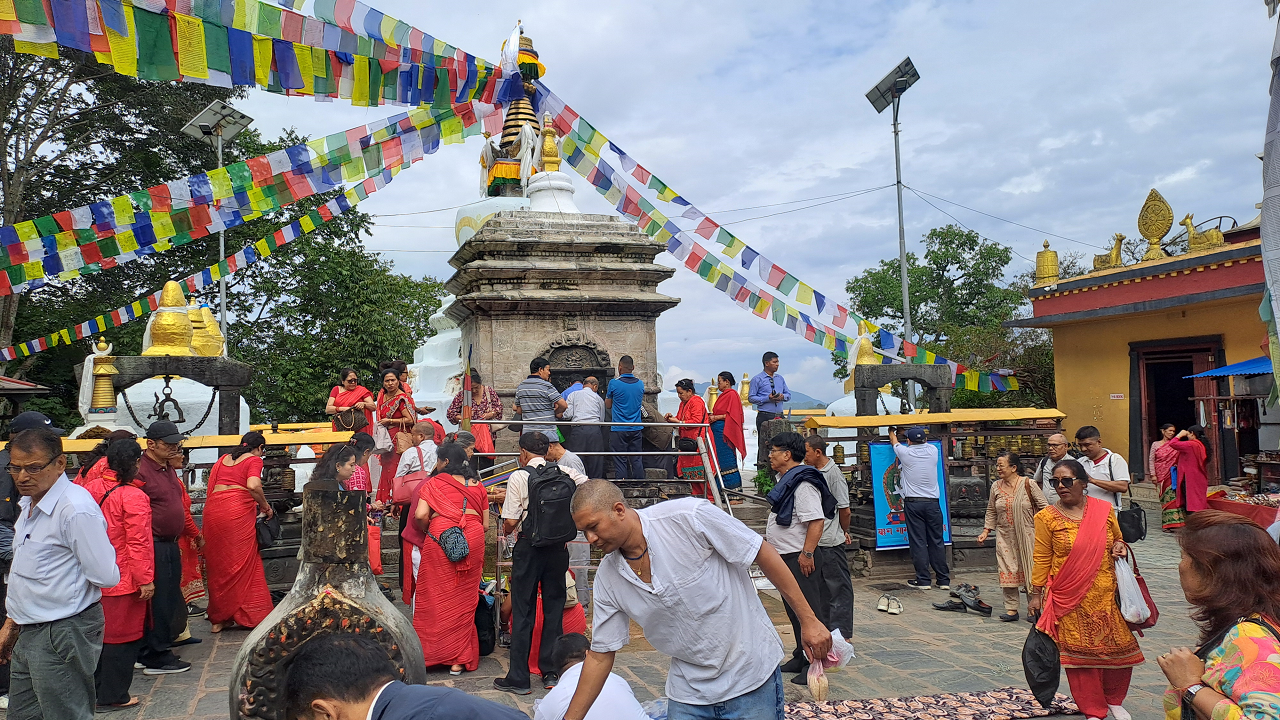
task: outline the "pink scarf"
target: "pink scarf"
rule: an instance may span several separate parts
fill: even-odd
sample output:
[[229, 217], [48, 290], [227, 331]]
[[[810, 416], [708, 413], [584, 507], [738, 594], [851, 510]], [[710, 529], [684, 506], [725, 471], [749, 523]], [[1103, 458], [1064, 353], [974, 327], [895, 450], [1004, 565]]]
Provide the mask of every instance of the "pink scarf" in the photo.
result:
[[1106, 501], [1086, 496], [1085, 512], [1071, 551], [1059, 572], [1048, 580], [1042, 613], [1036, 627], [1058, 641], [1057, 627], [1059, 619], [1079, 606], [1092, 586], [1101, 565], [1103, 553], [1107, 550], [1107, 527], [1112, 505]]

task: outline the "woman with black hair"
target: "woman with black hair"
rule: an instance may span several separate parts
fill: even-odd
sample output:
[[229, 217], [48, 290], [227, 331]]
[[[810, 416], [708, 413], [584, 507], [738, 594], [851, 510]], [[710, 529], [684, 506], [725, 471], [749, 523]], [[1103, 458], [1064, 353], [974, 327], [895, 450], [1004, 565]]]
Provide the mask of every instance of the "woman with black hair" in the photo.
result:
[[[478, 636], [474, 619], [485, 555], [484, 529], [487, 525], [488, 501], [486, 490], [471, 467], [466, 449], [461, 443], [447, 442], [437, 449], [436, 474], [420, 485], [412, 522], [427, 538], [422, 542], [417, 569], [413, 608], [413, 625], [421, 641], [426, 665], [450, 665], [450, 674], [476, 670], [479, 660]], [[453, 527], [461, 528], [469, 548], [468, 555], [456, 561], [450, 561], [443, 547], [444, 533]]]
[[1208, 480], [1207, 463], [1211, 456], [1211, 447], [1202, 425], [1191, 425], [1166, 443], [1178, 452], [1178, 457], [1176, 465], [1178, 492], [1185, 514], [1208, 509], [1207, 498]]
[[[709, 422], [705, 401], [696, 393], [692, 379], [685, 378], [678, 381], [675, 387], [681, 404], [676, 414], [668, 413], [665, 417], [667, 422], [682, 424], [701, 424]], [[706, 468], [701, 455], [680, 455], [677, 460], [677, 470], [681, 478], [690, 482], [692, 493], [695, 497], [705, 497], [709, 499], [713, 497], [707, 488], [708, 468]], [[679, 451], [686, 452], [698, 450], [697, 437], [705, 437], [707, 450], [713, 447], [707, 427], [679, 428]]]
[[334, 416], [333, 431], [352, 431], [365, 434], [371, 434], [373, 421], [372, 412], [376, 406], [372, 393], [360, 383], [358, 375], [353, 368], [347, 367], [339, 371], [340, 384], [332, 389], [326, 404], [325, 413]]
[[126, 430], [116, 430], [107, 435], [89, 454], [80, 456], [81, 468], [74, 479], [75, 483], [87, 488], [93, 481], [101, 477], [108, 468], [106, 456], [108, 448], [113, 444], [121, 440], [132, 440], [136, 442], [136, 436], [133, 432]]
[[356, 471], [358, 455], [356, 450], [351, 444], [336, 444], [330, 446], [321, 457], [310, 477], [308, 484], [329, 485], [333, 489], [351, 490], [349, 484]]
[[263, 456], [265, 439], [262, 433], [254, 431], [243, 435], [240, 445], [214, 463], [208, 482], [209, 492], [204, 511], [205, 551], [209, 600], [207, 614], [215, 634], [228, 627], [253, 628], [264, 619], [273, 607], [257, 545], [256, 520], [260, 514], [270, 518], [275, 513], [265, 498], [262, 486]]
[[121, 581], [115, 587], [103, 588], [101, 602], [105, 620], [102, 650], [95, 673], [97, 704], [102, 710], [136, 706], [140, 700], [130, 696], [130, 687], [148, 613], [148, 602], [154, 593], [154, 550], [152, 534], [150, 501], [137, 480], [138, 463], [142, 455], [141, 447], [135, 442], [115, 442], [105, 449], [106, 468], [90, 489], [100, 506], [107, 525], [107, 534], [115, 551]]

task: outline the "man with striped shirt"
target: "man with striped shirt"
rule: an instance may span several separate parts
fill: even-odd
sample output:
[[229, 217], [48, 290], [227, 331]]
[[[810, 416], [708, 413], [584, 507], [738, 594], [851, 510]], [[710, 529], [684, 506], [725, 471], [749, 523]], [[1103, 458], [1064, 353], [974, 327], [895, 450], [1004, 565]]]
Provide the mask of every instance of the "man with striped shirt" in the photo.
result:
[[553, 442], [560, 441], [555, 426], [556, 415], [567, 408], [567, 403], [549, 381], [551, 370], [549, 361], [541, 356], [530, 361], [530, 375], [516, 388], [514, 412], [524, 424], [522, 432], [540, 432]]

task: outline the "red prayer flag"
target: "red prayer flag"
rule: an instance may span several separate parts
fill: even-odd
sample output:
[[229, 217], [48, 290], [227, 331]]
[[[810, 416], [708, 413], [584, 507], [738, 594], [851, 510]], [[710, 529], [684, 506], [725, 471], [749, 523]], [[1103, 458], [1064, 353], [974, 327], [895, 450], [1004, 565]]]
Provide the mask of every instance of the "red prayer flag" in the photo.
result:
[[805, 326], [805, 337], [807, 341], [813, 341], [816, 336], [816, 332], [814, 326], [807, 324]]
[[848, 309], [837, 304], [837, 314], [833, 317], [833, 322], [837, 328], [843, 329], [845, 327], [848, 317]]
[[350, 32], [356, 32], [351, 23], [351, 16], [354, 9], [355, 0], [337, 0], [335, 4], [334, 16], [338, 26]]
[[699, 235], [709, 240], [710, 240], [715, 232], [719, 227], [719, 225], [709, 218], [705, 216], [695, 231]]
[[17, 265], [30, 261], [25, 246], [21, 243], [16, 243], [6, 247], [10, 260], [10, 265]]
[[400, 137], [398, 136], [387, 141], [382, 144], [382, 151], [384, 163], [384, 167], [395, 167], [403, 164], [402, 145]]
[[563, 136], [572, 131], [575, 122], [579, 116], [572, 108], [565, 106], [561, 114], [554, 119], [553, 123], [560, 135]]
[[150, 188], [147, 190], [152, 202], [152, 209], [158, 212], [171, 212], [172, 208], [168, 185], [161, 184]]
[[111, 269], [115, 268], [119, 264], [115, 257], [104, 257], [101, 262], [102, 269]]
[[69, 231], [73, 229], [73, 220], [70, 211], [62, 211], [64, 212], [55, 213], [53, 217], [63, 231]]
[[0, 272], [0, 295], [7, 295], [12, 294], [12, 287], [7, 272]]
[[904, 357], [917, 357], [917, 346], [904, 340], [902, 353]]
[[250, 170], [254, 185], [260, 187], [270, 181], [274, 175], [271, 169], [270, 164], [266, 157], [255, 157], [245, 161]]
[[787, 274], [786, 271], [777, 265], [773, 265], [770, 270], [769, 277], [767, 281], [769, 285], [777, 289]]
[[637, 164], [634, 170], [632, 171], [632, 175], [643, 184], [647, 184], [652, 174], [644, 168]]
[[122, 318], [118, 309], [110, 311], [109, 315], [112, 321], [114, 326], [119, 326], [123, 324]]
[[690, 254], [686, 259], [684, 264], [687, 268], [696, 272], [699, 265], [707, 254], [707, 250], [695, 242], [693, 242], [693, 249]]
[[333, 216], [333, 214], [328, 204], [321, 205], [317, 208], [317, 212], [324, 221], [330, 220]]
[[80, 247], [82, 257], [85, 264], [97, 262], [104, 260], [99, 247], [96, 243], [89, 243]]

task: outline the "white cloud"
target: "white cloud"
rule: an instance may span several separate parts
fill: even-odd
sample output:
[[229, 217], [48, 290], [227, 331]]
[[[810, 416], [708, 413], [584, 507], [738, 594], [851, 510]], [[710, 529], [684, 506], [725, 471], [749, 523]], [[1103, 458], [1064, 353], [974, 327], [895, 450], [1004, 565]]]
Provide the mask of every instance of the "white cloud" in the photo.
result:
[[1040, 193], [1045, 187], [1045, 180], [1044, 182], [1045, 171], [1038, 170], [1031, 173], [1018, 177], [1012, 178], [1001, 185], [999, 189], [1004, 192], [1016, 195], [1031, 193]]
[[1174, 113], [1173, 108], [1159, 108], [1139, 115], [1127, 117], [1128, 126], [1138, 133], [1143, 133], [1147, 132], [1170, 119]]
[[1156, 177], [1152, 183], [1158, 186], [1178, 183], [1193, 179], [1199, 176], [1200, 171], [1210, 166], [1212, 161], [1205, 159], [1171, 173]]

